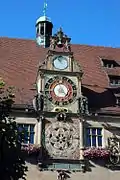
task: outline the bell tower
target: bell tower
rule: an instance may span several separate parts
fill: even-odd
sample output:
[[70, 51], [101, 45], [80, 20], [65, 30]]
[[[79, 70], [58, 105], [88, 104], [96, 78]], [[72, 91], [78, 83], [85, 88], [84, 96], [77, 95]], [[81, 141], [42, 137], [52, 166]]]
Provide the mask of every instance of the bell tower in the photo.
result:
[[43, 46], [45, 48], [49, 47], [50, 43], [50, 36], [52, 35], [52, 31], [53, 25], [49, 18], [46, 16], [46, 12], [47, 6], [46, 0], [44, 0], [44, 5], [43, 16], [39, 17], [36, 22], [36, 41], [39, 46]]

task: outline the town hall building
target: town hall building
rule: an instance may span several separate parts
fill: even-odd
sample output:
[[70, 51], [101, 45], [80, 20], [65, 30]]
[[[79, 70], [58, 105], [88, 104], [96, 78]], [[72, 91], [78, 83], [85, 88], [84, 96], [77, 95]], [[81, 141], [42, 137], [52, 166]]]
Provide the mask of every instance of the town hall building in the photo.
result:
[[20, 128], [24, 128], [27, 132], [28, 139], [24, 143], [38, 146], [40, 150], [36, 164], [28, 163], [29, 168], [28, 179], [57, 179], [56, 171], [60, 171], [69, 172], [69, 177], [76, 180], [81, 178], [84, 180], [91, 179], [91, 180], [104, 178], [117, 180], [120, 174], [119, 168], [120, 162], [120, 49], [118, 48], [71, 44], [71, 38], [67, 35], [66, 35], [61, 27], [57, 30], [56, 34], [52, 34], [53, 24], [46, 15], [44, 15], [36, 20], [36, 41], [32, 40], [8, 38], [4, 37], [0, 37], [0, 77], [9, 85], [15, 86], [15, 102], [12, 108], [12, 114], [14, 117]]

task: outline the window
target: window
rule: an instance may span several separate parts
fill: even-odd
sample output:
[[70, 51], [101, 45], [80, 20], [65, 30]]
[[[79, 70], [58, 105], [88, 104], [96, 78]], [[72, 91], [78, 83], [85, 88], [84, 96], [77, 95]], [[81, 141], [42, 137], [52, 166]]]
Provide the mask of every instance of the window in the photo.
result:
[[116, 97], [116, 105], [119, 106], [120, 106], [120, 97]]
[[21, 131], [19, 132], [24, 131], [24, 143], [27, 144], [29, 143], [34, 144], [34, 124], [18, 124], [18, 130]]
[[40, 34], [43, 35], [44, 35], [44, 23], [42, 23], [40, 29]]
[[119, 86], [120, 84], [120, 76], [109, 76], [110, 84], [110, 85], [115, 86]]
[[102, 128], [86, 128], [86, 146], [89, 147], [102, 147]]
[[114, 60], [102, 59], [102, 63], [103, 67], [109, 68], [120, 67], [120, 65]]

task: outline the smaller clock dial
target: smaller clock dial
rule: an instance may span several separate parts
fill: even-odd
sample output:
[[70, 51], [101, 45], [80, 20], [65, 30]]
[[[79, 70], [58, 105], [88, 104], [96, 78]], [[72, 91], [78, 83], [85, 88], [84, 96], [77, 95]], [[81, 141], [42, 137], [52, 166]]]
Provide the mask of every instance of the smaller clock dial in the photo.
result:
[[55, 57], [53, 60], [53, 64], [56, 69], [63, 70], [67, 68], [68, 64], [67, 58], [64, 56], [57, 56], [59, 57]]

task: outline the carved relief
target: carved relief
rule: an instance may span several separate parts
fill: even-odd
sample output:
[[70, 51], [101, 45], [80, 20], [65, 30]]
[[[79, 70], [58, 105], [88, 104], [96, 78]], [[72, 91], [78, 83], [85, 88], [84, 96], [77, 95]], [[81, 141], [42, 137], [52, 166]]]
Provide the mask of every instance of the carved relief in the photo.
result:
[[81, 114], [89, 114], [88, 107], [88, 101], [87, 97], [86, 97], [82, 95], [81, 96], [79, 99], [79, 109]]
[[68, 38], [67, 35], [64, 34], [62, 30], [62, 28], [60, 28], [60, 29], [57, 33], [56, 35], [55, 33], [55, 35], [51, 37], [50, 44], [50, 49], [53, 50], [57, 47], [56, 46], [59, 48], [63, 48], [63, 51], [71, 52], [71, 48], [70, 43], [71, 38]]
[[66, 157], [71, 154], [77, 149], [79, 140], [79, 136], [75, 127], [72, 123], [59, 122], [55, 122], [48, 126], [45, 133], [45, 141], [46, 147], [50, 155], [55, 157], [58, 158]]
[[120, 154], [119, 141], [117, 137], [115, 136], [108, 138], [108, 145], [110, 152], [110, 162], [113, 164], [118, 164], [120, 160]]

